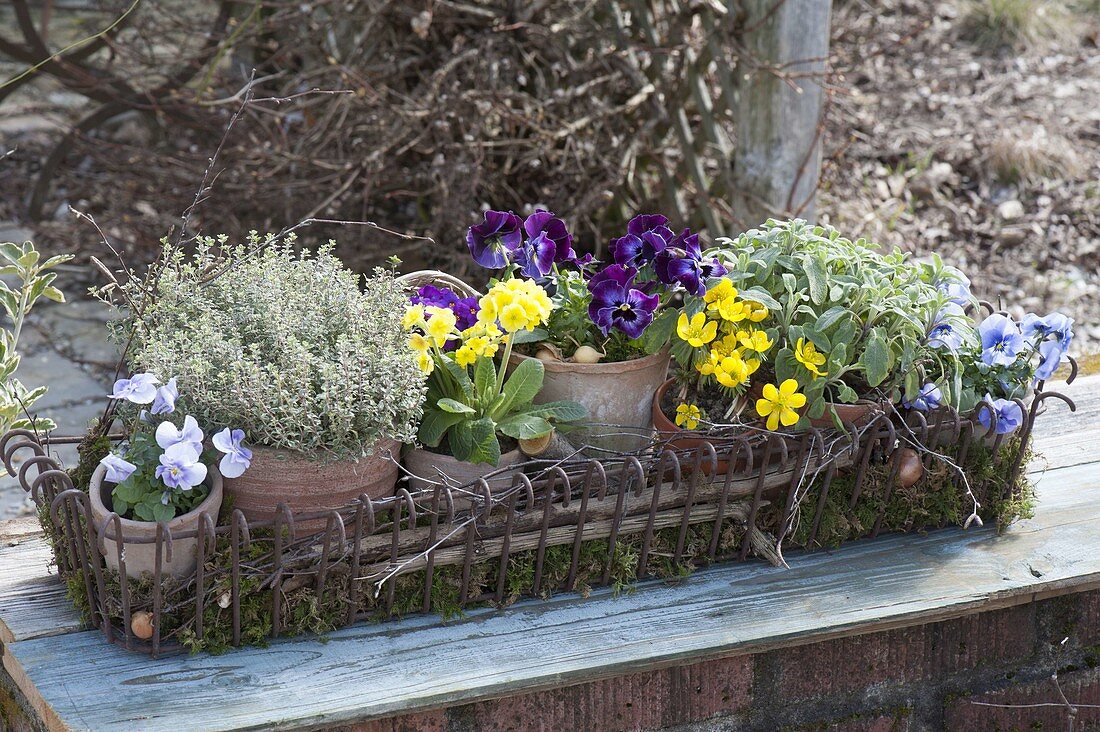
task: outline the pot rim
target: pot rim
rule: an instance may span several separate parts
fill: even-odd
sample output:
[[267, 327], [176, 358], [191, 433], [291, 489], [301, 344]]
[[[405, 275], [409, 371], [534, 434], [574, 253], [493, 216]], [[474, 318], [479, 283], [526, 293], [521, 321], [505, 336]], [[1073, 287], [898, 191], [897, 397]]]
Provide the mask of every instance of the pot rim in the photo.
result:
[[322, 457], [322, 459], [315, 459], [308, 453], [260, 444], [253, 444], [249, 446], [253, 453], [259, 452], [271, 458], [289, 463], [294, 462], [301, 462], [316, 465], [324, 465], [336, 463], [347, 463], [356, 464], [374, 459], [387, 450], [392, 454], [399, 449], [403, 443], [392, 437], [388, 436], [378, 439], [374, 444], [375, 451], [370, 455], [365, 455], [356, 460], [340, 459], [333, 460]]
[[[195, 520], [203, 513], [214, 513], [220, 509], [223, 497], [223, 479], [216, 465], [210, 465], [207, 472], [211, 480], [211, 487], [207, 497], [197, 506], [187, 513], [174, 517], [166, 523], [169, 531], [174, 531]], [[105, 522], [113, 511], [107, 508], [102, 498], [106, 466], [101, 464], [94, 471], [90, 480], [88, 494], [93, 514], [101, 514]], [[128, 529], [142, 530], [157, 526], [158, 522], [129, 519], [119, 516], [123, 533]]]
[[[645, 369], [670, 360], [670, 352], [667, 347], [656, 353], [627, 361], [609, 362], [600, 362], [593, 364], [589, 364], [561, 361], [542, 361], [545, 371], [557, 373], [617, 374], [627, 373]], [[517, 364], [524, 359], [533, 359], [534, 357], [523, 354], [513, 353], [510, 360], [513, 364]]]

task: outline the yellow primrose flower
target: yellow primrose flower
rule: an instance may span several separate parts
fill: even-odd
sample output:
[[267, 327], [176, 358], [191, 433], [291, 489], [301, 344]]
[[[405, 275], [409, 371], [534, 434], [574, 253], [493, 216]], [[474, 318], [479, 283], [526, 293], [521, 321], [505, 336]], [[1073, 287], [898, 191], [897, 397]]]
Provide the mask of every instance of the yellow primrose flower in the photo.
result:
[[430, 340], [420, 333], [414, 332], [410, 334], [408, 344], [410, 349], [416, 352], [424, 354], [428, 353], [432, 345]]
[[747, 300], [746, 304], [749, 310], [748, 319], [752, 322], [760, 322], [767, 318], [769, 313], [768, 308], [764, 305], [755, 301]]
[[421, 304], [416, 304], [408, 307], [403, 317], [402, 323], [403, 327], [407, 330], [411, 329], [424, 323], [424, 306]]
[[736, 388], [746, 383], [751, 375], [748, 364], [737, 354], [724, 357], [715, 367], [715, 377], [719, 384], [728, 388]]
[[454, 333], [456, 322], [456, 316], [450, 309], [433, 306], [429, 306], [424, 309], [427, 317], [426, 330], [438, 347], [442, 347]]
[[417, 365], [422, 372], [426, 374], [431, 374], [434, 369], [435, 361], [427, 351], [422, 351], [417, 353]]
[[456, 350], [454, 356], [454, 360], [459, 366], [466, 367], [474, 363], [478, 359], [478, 354], [468, 345], [464, 345]]
[[676, 409], [675, 424], [689, 430], [694, 430], [698, 425], [702, 417], [702, 411], [697, 405], [691, 404], [679, 404]]
[[796, 360], [815, 376], [814, 378], [827, 375], [827, 372], [823, 372], [817, 368], [826, 362], [826, 356], [818, 352], [814, 344], [805, 340], [804, 338], [799, 338], [796, 344], [794, 353]]
[[510, 332], [532, 329], [546, 322], [553, 308], [552, 302], [543, 288], [530, 280], [514, 279], [493, 285], [488, 293], [479, 300], [478, 322], [487, 326], [498, 322], [505, 331]]
[[763, 353], [770, 349], [773, 343], [764, 331], [758, 330], [741, 330], [736, 333], [738, 343], [744, 348], [757, 353]]
[[[721, 279], [717, 284], [710, 288], [704, 295], [704, 301], [709, 304], [713, 304], [727, 299], [736, 298], [738, 292], [729, 279]], [[716, 309], [713, 306], [709, 309]]]
[[527, 329], [532, 322], [532, 318], [529, 317], [522, 303], [518, 302], [514, 302], [505, 306], [500, 310], [499, 321], [501, 326], [505, 332], [513, 333], [519, 331]]
[[800, 415], [795, 411], [806, 404], [806, 396], [798, 392], [798, 383], [793, 379], [786, 379], [778, 388], [773, 384], [764, 384], [762, 398], [757, 400], [756, 409], [759, 415], [767, 418], [766, 426], [768, 430], [776, 430], [780, 425], [791, 426], [797, 423]]
[[717, 333], [717, 322], [707, 322], [706, 313], [700, 312], [689, 318], [686, 313], [681, 313], [677, 323], [677, 333], [679, 337], [693, 347], [698, 348], [714, 340]]

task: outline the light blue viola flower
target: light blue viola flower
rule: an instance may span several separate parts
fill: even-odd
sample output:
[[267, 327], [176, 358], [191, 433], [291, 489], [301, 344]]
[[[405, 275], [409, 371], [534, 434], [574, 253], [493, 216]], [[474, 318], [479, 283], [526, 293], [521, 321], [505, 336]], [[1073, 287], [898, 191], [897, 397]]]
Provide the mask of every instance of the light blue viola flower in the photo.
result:
[[175, 411], [175, 404], [179, 394], [176, 382], [176, 378], [172, 377], [167, 383], [157, 389], [156, 394], [151, 409], [151, 413], [155, 415], [160, 414], [169, 414]]
[[172, 422], [164, 421], [158, 426], [155, 433], [156, 442], [161, 448], [166, 450], [173, 445], [181, 443], [189, 443], [195, 445], [200, 450], [204, 437], [203, 433], [194, 417], [187, 415], [184, 420], [184, 424], [182, 429], [177, 428]]
[[1015, 322], [1003, 315], [995, 313], [989, 316], [978, 327], [982, 348], [981, 357], [983, 362], [989, 365], [1007, 366], [1012, 364], [1026, 344], [1024, 338]]
[[157, 390], [157, 385], [161, 383], [153, 373], [142, 373], [134, 375], [128, 379], [120, 379], [115, 382], [112, 393], [108, 396], [114, 399], [129, 401], [136, 404], [148, 404], [154, 400]]
[[239, 477], [250, 465], [252, 451], [241, 444], [245, 436], [244, 430], [226, 428], [212, 436], [212, 441], [214, 446], [224, 454], [219, 464], [219, 470], [224, 477], [231, 478]]
[[1044, 317], [1031, 313], [1026, 315], [1021, 324], [1022, 335], [1029, 339], [1035, 338], [1044, 339], [1053, 334], [1067, 348], [1073, 337], [1073, 319], [1059, 312], [1053, 312]]
[[195, 444], [188, 442], [179, 442], [168, 447], [159, 459], [160, 465], [156, 468], [155, 477], [162, 480], [164, 484], [170, 488], [188, 491], [199, 485], [205, 480], [208, 471], [206, 466], [199, 461], [200, 454]]
[[106, 474], [105, 479], [110, 482], [121, 483], [130, 477], [137, 469], [135, 465], [127, 461], [121, 457], [112, 453], [107, 455], [101, 459], [100, 464], [106, 466]]
[[939, 312], [935, 322], [929, 331], [927, 344], [931, 347], [945, 349], [955, 352], [961, 347], [964, 341], [964, 323], [968, 322], [962, 307], [955, 303], [948, 303]]
[[988, 393], [984, 400], [992, 409], [984, 409], [979, 406], [978, 418], [983, 427], [989, 428], [992, 416], [996, 417], [995, 433], [1001, 435], [1013, 432], [1021, 426], [1024, 417], [1022, 408], [1017, 402], [1005, 399], [993, 399]]
[[1051, 378], [1061, 362], [1065, 358], [1066, 352], [1063, 341], [1049, 340], [1040, 344], [1039, 349], [1041, 360], [1039, 365], [1035, 372], [1035, 381], [1044, 380]]
[[960, 306], [964, 306], [972, 302], [973, 298], [970, 287], [972, 282], [962, 271], [952, 267], [945, 267], [940, 277], [936, 282], [934, 286], [948, 297], [949, 301]]
[[929, 382], [924, 384], [917, 396], [911, 402], [907, 401], [902, 401], [905, 408], [913, 409], [924, 412], [938, 408], [942, 402], [943, 396], [941, 390], [933, 383]]

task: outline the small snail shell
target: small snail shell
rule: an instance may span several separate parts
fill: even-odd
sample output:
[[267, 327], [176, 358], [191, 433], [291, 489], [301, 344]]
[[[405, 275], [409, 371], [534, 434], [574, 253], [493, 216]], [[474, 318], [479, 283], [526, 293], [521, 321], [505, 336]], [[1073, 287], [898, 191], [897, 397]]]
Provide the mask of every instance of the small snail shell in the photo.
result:
[[897, 478], [898, 484], [902, 487], [908, 487], [913, 485], [919, 481], [923, 476], [924, 470], [923, 464], [918, 453], [914, 450], [910, 448], [902, 448], [899, 453], [898, 458], [898, 469]]
[[144, 611], [134, 612], [131, 619], [131, 630], [136, 637], [143, 640], [147, 640], [153, 636], [154, 630], [151, 613]]
[[559, 360], [555, 354], [549, 348], [541, 348], [535, 353], [535, 358], [544, 362], [555, 361]]
[[583, 345], [576, 349], [573, 355], [573, 361], [577, 363], [590, 364], [598, 363], [604, 355], [591, 346]]

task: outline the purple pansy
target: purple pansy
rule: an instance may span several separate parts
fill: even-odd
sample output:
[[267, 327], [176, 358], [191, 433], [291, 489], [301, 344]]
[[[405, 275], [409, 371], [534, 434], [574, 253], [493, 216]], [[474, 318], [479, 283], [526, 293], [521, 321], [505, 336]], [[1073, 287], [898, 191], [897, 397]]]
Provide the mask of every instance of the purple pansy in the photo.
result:
[[164, 421], [158, 426], [155, 433], [155, 438], [158, 445], [165, 450], [176, 444], [187, 443], [200, 447], [204, 437], [203, 433], [194, 417], [187, 415], [184, 420], [184, 424], [182, 429], [177, 428], [172, 422]]
[[692, 295], [701, 296], [706, 292], [708, 279], [724, 276], [728, 270], [715, 258], [703, 259], [698, 235], [690, 233], [689, 229], [684, 229], [667, 247], [656, 255], [654, 262], [654, 269], [659, 280], [666, 285], [680, 284]]
[[157, 385], [161, 383], [153, 373], [142, 373], [134, 375], [128, 379], [119, 379], [114, 384], [113, 391], [109, 396], [114, 399], [129, 401], [136, 404], [148, 404], [154, 400], [157, 390]]
[[159, 460], [160, 464], [155, 471], [155, 477], [162, 480], [166, 486], [173, 489], [190, 490], [204, 481], [208, 471], [206, 466], [199, 461], [199, 449], [195, 444], [188, 442], [179, 442], [166, 448]]
[[673, 233], [669, 227], [667, 217], [657, 214], [636, 215], [628, 224], [626, 236], [613, 240], [610, 245], [610, 249], [614, 263], [626, 267], [641, 267], [652, 262], [658, 253], [664, 250], [673, 239]]
[[911, 402], [907, 401], [903, 401], [903, 406], [906, 408], [924, 412], [938, 408], [941, 404], [943, 398], [941, 390], [934, 383], [928, 382], [923, 385], [918, 394]]
[[106, 473], [105, 480], [119, 484], [128, 478], [136, 471], [137, 467], [116, 454], [109, 454], [100, 460], [100, 464], [106, 466]]
[[592, 277], [588, 284], [592, 297], [588, 310], [590, 318], [606, 336], [612, 328], [616, 328], [631, 338], [639, 338], [652, 320], [660, 301], [659, 295], [647, 295], [643, 290], [633, 286], [637, 270], [617, 265], [610, 265]]
[[231, 478], [239, 477], [249, 467], [252, 456], [251, 450], [241, 445], [246, 433], [242, 430], [225, 428], [213, 436], [212, 440], [213, 446], [224, 454], [219, 464], [219, 470], [224, 477]]
[[938, 314], [935, 322], [928, 333], [928, 345], [935, 348], [945, 348], [953, 352], [957, 351], [963, 343], [964, 339], [962, 323], [966, 322], [965, 314], [961, 306], [952, 302], [945, 305]]
[[150, 409], [151, 413], [155, 415], [160, 414], [168, 414], [174, 412], [176, 401], [179, 395], [175, 377], [172, 377], [166, 384], [158, 388], [152, 405]]
[[994, 313], [987, 317], [979, 326], [982, 348], [981, 357], [983, 362], [989, 365], [1007, 366], [1012, 364], [1025, 346], [1025, 341], [1016, 323], [1004, 315]]
[[474, 297], [461, 298], [453, 291], [448, 288], [441, 288], [430, 285], [425, 285], [418, 289], [417, 293], [410, 298], [411, 303], [450, 309], [455, 314], [458, 330], [464, 330], [473, 326], [476, 322], [479, 309], [478, 299]]
[[569, 232], [564, 221], [551, 212], [540, 209], [526, 218], [523, 225], [526, 238], [516, 253], [515, 259], [524, 275], [532, 279], [539, 279], [551, 273], [553, 264], [574, 261], [577, 257], [572, 247], [573, 237]]
[[482, 223], [469, 227], [466, 238], [472, 257], [477, 263], [486, 268], [497, 269], [505, 267], [509, 261], [509, 255], [520, 247], [523, 237], [520, 217], [511, 212], [487, 210]]
[[991, 414], [996, 417], [995, 433], [1001, 435], [1013, 432], [1020, 426], [1023, 420], [1023, 410], [1017, 402], [1005, 399], [993, 399], [988, 393], [983, 401], [991, 407], [987, 410], [979, 405], [978, 416], [979, 422], [988, 429], [991, 421]]

